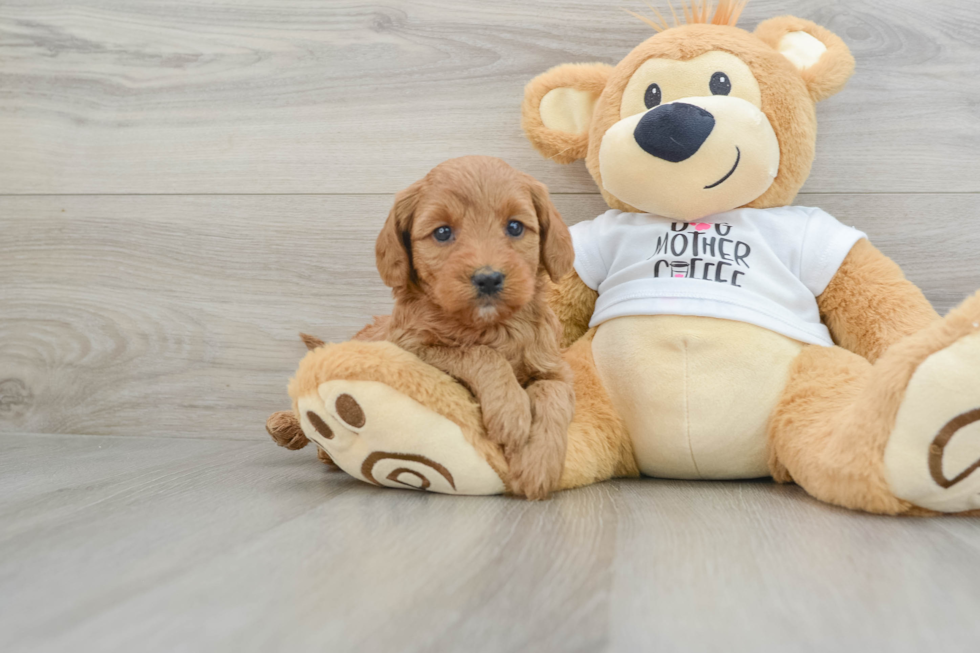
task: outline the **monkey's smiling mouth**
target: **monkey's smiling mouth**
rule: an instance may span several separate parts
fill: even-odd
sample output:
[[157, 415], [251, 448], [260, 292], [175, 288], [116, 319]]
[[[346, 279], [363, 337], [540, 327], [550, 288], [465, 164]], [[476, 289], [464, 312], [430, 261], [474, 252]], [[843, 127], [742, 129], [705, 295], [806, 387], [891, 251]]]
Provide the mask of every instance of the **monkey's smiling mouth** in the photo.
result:
[[720, 185], [730, 178], [734, 173], [738, 167], [740, 163], [740, 150], [736, 145], [737, 157], [734, 165], [728, 173], [718, 181], [710, 185], [704, 187], [704, 189], [712, 189]]

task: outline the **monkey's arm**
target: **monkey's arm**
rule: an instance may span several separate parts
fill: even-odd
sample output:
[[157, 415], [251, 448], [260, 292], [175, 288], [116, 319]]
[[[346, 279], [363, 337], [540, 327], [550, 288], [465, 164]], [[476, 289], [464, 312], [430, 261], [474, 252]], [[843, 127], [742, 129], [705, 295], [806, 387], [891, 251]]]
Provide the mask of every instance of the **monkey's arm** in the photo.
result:
[[577, 273], [573, 270], [557, 284], [549, 282], [548, 303], [562, 324], [562, 332], [560, 346], [566, 349], [588, 331], [590, 321], [595, 308], [598, 293], [587, 286], [579, 277]]
[[873, 362], [889, 347], [906, 336], [918, 332], [940, 318], [920, 290], [911, 282], [906, 279], [900, 267], [863, 238], [855, 244], [833, 279], [817, 300], [822, 319], [829, 329], [836, 344], [860, 355]]

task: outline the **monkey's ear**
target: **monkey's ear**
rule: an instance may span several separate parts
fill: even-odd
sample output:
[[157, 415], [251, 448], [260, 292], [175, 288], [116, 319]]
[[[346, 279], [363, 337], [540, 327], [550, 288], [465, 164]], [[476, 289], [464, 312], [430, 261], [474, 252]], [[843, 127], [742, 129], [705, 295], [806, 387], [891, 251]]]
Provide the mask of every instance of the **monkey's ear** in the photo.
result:
[[825, 28], [806, 20], [791, 16], [784, 16], [765, 21], [758, 26], [753, 34], [782, 54], [800, 73], [813, 100], [817, 103], [841, 91], [854, 72], [855, 60], [843, 40]]
[[601, 63], [586, 64], [566, 64], [555, 67], [531, 80], [525, 88], [522, 109], [522, 127], [534, 147], [544, 156], [563, 164], [584, 158], [588, 150], [588, 135], [594, 107], [608, 80], [612, 67]]
[[412, 260], [411, 232], [414, 216], [423, 182], [420, 180], [397, 194], [392, 208], [376, 242], [376, 265], [383, 281], [388, 287], [395, 288], [403, 287], [414, 281], [415, 273]]
[[570, 232], [557, 209], [552, 202], [547, 187], [536, 179], [530, 178], [531, 194], [539, 225], [540, 261], [552, 280], [557, 283], [572, 269], [574, 262], [574, 250]]

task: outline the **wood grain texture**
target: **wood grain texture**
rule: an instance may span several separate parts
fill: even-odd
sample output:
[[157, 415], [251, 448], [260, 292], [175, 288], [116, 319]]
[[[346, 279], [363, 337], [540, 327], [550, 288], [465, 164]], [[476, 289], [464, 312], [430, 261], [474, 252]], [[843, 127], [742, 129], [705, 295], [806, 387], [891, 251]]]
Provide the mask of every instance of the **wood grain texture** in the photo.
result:
[[[393, 193], [443, 159], [473, 152], [501, 156], [563, 193], [595, 190], [581, 163], [564, 168], [541, 159], [524, 140], [518, 125], [523, 84], [555, 64], [578, 61], [616, 62], [651, 32], [619, 7], [648, 12], [640, 0], [498, 0], [490, 3], [447, 0], [355, 0], [322, 2], [307, 0], [227, 0], [205, 3], [161, 3], [154, 0], [4, 0], [0, 10], [0, 193]], [[821, 105], [817, 163], [806, 189], [812, 192], [980, 192], [980, 88], [975, 81], [980, 52], [980, 14], [965, 0], [752, 0], [741, 23], [750, 28], [765, 18], [791, 13], [815, 20], [841, 35], [857, 57], [859, 73], [843, 93]]]
[[[113, 651], [264, 652], [481, 651], [973, 651], [980, 640], [980, 520], [874, 518], [821, 505], [796, 488], [762, 483], [610, 482], [530, 503], [501, 498], [458, 498], [374, 488], [326, 470], [311, 450], [297, 453], [275, 448], [262, 428], [267, 414], [287, 406], [286, 383], [303, 352], [299, 330], [342, 341], [391, 304], [374, 268], [373, 242], [395, 193], [447, 157], [475, 153], [498, 155], [546, 182], [570, 224], [606, 210], [582, 164], [561, 167], [539, 158], [519, 132], [522, 85], [552, 65], [574, 61], [615, 62], [651, 32], [619, 8], [647, 11], [640, 0], [211, 0], [205, 3], [140, 0], [2, 0], [0, 21], [0, 651], [18, 653]], [[980, 212], [979, 13], [964, 0], [752, 0], [742, 25], [789, 12], [812, 19], [841, 35], [857, 57], [858, 73], [845, 92], [821, 105], [817, 163], [799, 204], [818, 206], [867, 232], [943, 312], [980, 286], [980, 236], [971, 223]]]
[[443, 651], [832, 651], [974, 651], [980, 628], [976, 613], [980, 592], [980, 521], [968, 519], [898, 519], [858, 514], [820, 504], [795, 487], [762, 482], [698, 483], [644, 480], [612, 482], [561, 493], [540, 504], [504, 498], [452, 497], [372, 487], [319, 466], [311, 452], [293, 453], [263, 443], [97, 437], [0, 435], [0, 649], [10, 653], [68, 651], [306, 652]]
[[[263, 426], [267, 415], [288, 405], [284, 386], [305, 350], [297, 335], [301, 330], [331, 341], [346, 341], [375, 314], [387, 314], [391, 300], [374, 267], [373, 242], [390, 206], [391, 196], [0, 197], [4, 236], [0, 241], [0, 420], [0, 431], [267, 439]], [[980, 235], [961, 227], [966, 217], [980, 214], [980, 195], [802, 195], [800, 204], [818, 205], [863, 230], [917, 282], [943, 313], [980, 286], [980, 270], [975, 264]], [[569, 223], [591, 218], [606, 209], [596, 195], [557, 195], [556, 203]]]

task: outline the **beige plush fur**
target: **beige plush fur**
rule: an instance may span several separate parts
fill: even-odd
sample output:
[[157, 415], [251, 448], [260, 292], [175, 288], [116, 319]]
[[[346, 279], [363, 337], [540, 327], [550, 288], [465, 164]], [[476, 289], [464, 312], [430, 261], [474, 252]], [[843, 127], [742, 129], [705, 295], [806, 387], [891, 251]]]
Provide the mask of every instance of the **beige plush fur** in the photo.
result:
[[374, 381], [388, 385], [417, 402], [442, 415], [460, 427], [464, 437], [503, 479], [508, 478], [508, 466], [500, 447], [484, 437], [484, 429], [479, 404], [466, 389], [449, 376], [393, 344], [353, 341], [340, 344], [330, 344], [308, 353], [300, 363], [299, 369], [289, 385], [289, 393], [293, 401], [293, 413], [299, 416], [298, 397], [315, 394], [322, 383], [333, 380]]
[[561, 489], [577, 487], [616, 477], [638, 476], [639, 472], [624, 421], [614, 408], [596, 369], [591, 346], [595, 330], [591, 330], [566, 351], [564, 357], [572, 369], [576, 396], [576, 411], [569, 429], [567, 458], [560, 485]]
[[800, 72], [802, 78], [813, 100], [817, 102], [824, 100], [841, 91], [854, 72], [855, 62], [849, 50], [842, 39], [825, 28], [809, 21], [791, 16], [785, 16], [765, 21], [756, 28], [754, 35], [768, 45], [776, 49], [786, 35], [792, 32], [804, 32], [814, 37], [826, 46], [827, 51], [816, 64]]
[[[968, 512], [980, 490], [980, 464], [972, 460], [974, 430], [962, 429], [980, 410], [980, 371], [961, 363], [980, 359], [980, 293], [941, 319], [896, 265], [866, 241], [856, 245], [816, 303], [837, 347], [768, 342], [733, 322], [729, 330], [722, 321], [708, 329], [704, 317], [665, 316], [644, 320], [625, 318], [628, 329], [588, 328], [597, 297], [573, 272], [546, 286], [548, 300], [563, 325], [563, 358], [573, 372], [577, 406], [569, 429], [565, 464], [559, 488], [571, 488], [618, 476], [638, 476], [641, 462], [657, 452], [637, 447], [638, 431], [662, 428], [695, 435], [692, 427], [710, 407], [691, 407], [686, 388], [674, 400], [687, 408], [665, 405], [658, 411], [695, 410], [684, 415], [646, 413], [644, 389], [659, 382], [644, 376], [664, 357], [674, 369], [687, 364], [683, 356], [725, 339], [734, 357], [740, 349], [782, 351], [750, 378], [726, 373], [727, 363], [715, 368], [719, 378], [704, 381], [706, 388], [726, 380], [743, 387], [776, 379], [784, 387], [763, 402], [770, 415], [756, 415], [765, 447], [743, 448], [754, 456], [745, 469], [753, 469], [759, 455], [775, 480], [798, 483], [814, 497], [840, 506], [884, 514], [934, 515], [927, 505], [946, 512]], [[734, 26], [743, 3], [723, 2], [723, 10], [713, 15], [702, 2], [688, 12], [688, 24], [668, 28], [663, 20], [654, 25], [659, 33], [639, 45], [614, 67], [585, 64], [558, 66], [533, 79], [525, 88], [522, 123], [530, 141], [544, 155], [562, 164], [583, 158], [610, 207], [635, 210], [603, 186], [599, 153], [606, 132], [623, 119], [623, 94], [634, 75], [649, 60], [689, 62], [711, 52], [729, 53], [745, 64], [758, 85], [758, 99], [750, 93], [741, 100], [758, 102], [779, 142], [779, 170], [770, 187], [742, 205], [765, 209], [791, 203], [807, 178], [814, 155], [816, 135], [815, 103], [841, 90], [855, 64], [843, 41], [823, 28], [796, 17], [777, 18], [761, 24], [753, 35]], [[386, 384], [459, 425], [466, 440], [507, 483], [509, 471], [499, 448], [485, 438], [477, 402], [458, 383], [415, 357], [390, 345], [382, 349], [356, 342], [318, 348], [304, 359], [289, 392], [296, 398], [330, 379], [374, 380]], [[934, 434], [914, 431], [921, 422], [959, 428], [959, 441], [934, 440]], [[933, 386], [948, 368], [955, 383], [942, 387], [957, 400], [948, 402]], [[708, 367], [673, 373], [672, 379], [707, 373]], [[920, 475], [910, 482], [902, 476], [910, 469]], [[579, 131], [587, 116], [592, 118], [587, 132]], [[724, 431], [708, 419], [712, 434]], [[569, 102], [567, 115], [561, 116], [562, 102]], [[582, 104], [595, 97], [591, 112]], [[943, 482], [930, 486], [929, 475]], [[940, 458], [949, 450], [952, 463]]]
[[[595, 107], [585, 155], [587, 166], [610, 207], [628, 211], [636, 209], [604, 190], [599, 169], [599, 151], [604, 133], [621, 118], [620, 107], [623, 92], [636, 70], [648, 59], [656, 57], [686, 61], [716, 50], [735, 54], [747, 64], [762, 84], [762, 109], [768, 118], [780, 143], [780, 166], [777, 178], [767, 192], [745, 205], [760, 208], [790, 204], [808, 176], [814, 155], [816, 135], [815, 101], [803, 76], [769, 44], [738, 28], [725, 26], [694, 24], [670, 29], [652, 37], [635, 48], [613, 69]], [[547, 91], [565, 86], [577, 88], [584, 78], [585, 64], [574, 67], [558, 67], [541, 75], [526, 86], [522, 124], [531, 143], [544, 154], [563, 164], [575, 160], [573, 154], [582, 152], [581, 139], [576, 140], [577, 147], [567, 149], [560, 158], [554, 156], [552, 145], [561, 136], [543, 128], [542, 123], [532, 113]], [[841, 63], [820, 64], [806, 73], [811, 80], [822, 69], [832, 70], [836, 78], [822, 90], [841, 87], [840, 73], [853, 69], [853, 59], [845, 47], [843, 52], [831, 41], [827, 55], [844, 59]], [[806, 26], [817, 35], [829, 32], [812, 23], [797, 18], [798, 26]], [[597, 78], [593, 71], [587, 79], [595, 85]], [[763, 23], [763, 35], [773, 30]]]
[[[486, 438], [478, 403], [470, 393], [450, 377], [391, 343], [350, 341], [346, 343], [326, 345], [306, 354], [289, 386], [289, 393], [293, 400], [292, 424], [298, 424], [299, 402], [302, 397], [315, 396], [322, 384], [335, 381], [371, 381], [384, 384], [453, 422], [461, 429], [464, 438], [508, 485], [511, 473], [500, 447]], [[564, 353], [564, 359], [572, 370], [577, 398], [575, 416], [569, 428], [565, 463], [558, 489], [570, 489], [615, 477], [639, 475], [623, 419], [615, 411], [596, 371], [591, 348], [591, 332]]]
[[980, 296], [979, 292], [941, 320], [893, 344], [873, 365], [865, 358], [843, 349], [808, 346], [796, 361], [781, 403], [773, 415], [769, 430], [773, 445], [770, 465], [776, 480], [797, 482], [815, 497], [841, 506], [888, 514], [909, 512], [913, 505], [894, 496], [885, 477], [883, 458], [898, 412], [905, 398], [905, 390], [917, 369], [931, 356], [970, 336], [980, 333]]
[[861, 240], [855, 245], [829, 285], [817, 299], [822, 319], [831, 331], [838, 345], [860, 355], [874, 363], [888, 347], [905, 337], [921, 331], [931, 324], [939, 320], [939, 316], [919, 289], [906, 279], [900, 267], [884, 255], [867, 240]]
[[803, 345], [778, 333], [747, 323], [672, 315], [641, 315], [616, 318], [599, 325], [591, 347], [597, 372], [629, 432], [637, 465], [644, 474], [661, 478], [698, 479], [760, 478], [769, 475], [767, 424], [789, 378], [791, 366]]
[[596, 100], [605, 87], [611, 67], [605, 64], [594, 63], [592, 64], [565, 64], [555, 67], [530, 82], [525, 89], [524, 101], [522, 113], [522, 125], [526, 132], [534, 133], [537, 137], [531, 142], [542, 155], [559, 163], [570, 163], [584, 157], [588, 149], [589, 137], [587, 132], [572, 133], [560, 131], [546, 127], [540, 113], [541, 100], [553, 89], [567, 88], [586, 92]]
[[588, 327], [599, 294], [587, 286], [582, 282], [577, 273], [573, 270], [557, 284], [551, 283], [548, 288], [548, 300], [562, 325], [561, 347], [566, 347], [570, 346], [588, 331]]
[[[821, 315], [840, 348], [806, 347], [793, 364], [787, 386], [770, 422], [770, 470], [778, 480], [794, 479], [815, 496], [837, 504], [877, 512], [925, 512], [894, 496], [884, 476], [882, 457], [908, 382], [923, 361], [969, 334], [979, 320], [975, 299], [941, 321], [919, 290], [905, 279], [900, 269], [865, 240], [857, 244], [818, 301]], [[749, 67], [759, 83], [762, 108], [780, 142], [779, 172], [770, 188], [745, 206], [765, 208], [790, 204], [810, 172], [816, 136], [815, 104], [841, 90], [853, 72], [855, 62], [841, 39], [820, 26], [792, 16], [764, 21], [752, 35], [729, 25], [730, 19], [713, 26], [703, 15], [689, 24], [665, 30], [666, 20], [657, 34], [638, 46], [613, 68], [594, 109], [585, 161], [610, 207], [636, 210], [603, 187], [599, 154], [605, 133], [620, 120], [624, 89], [644, 63], [656, 58], [686, 62], [716, 50], [737, 55]], [[551, 297], [555, 312], [563, 319], [566, 343], [585, 331], [596, 296], [572, 273], [553, 290]], [[819, 60], [800, 69], [779, 52], [788, 33], [803, 33], [819, 41]], [[565, 68], [560, 76], [549, 70], [528, 85], [528, 92], [540, 96], [563, 85], [574, 86], [575, 68]], [[538, 148], [542, 136], [526, 113], [535, 106], [525, 98], [523, 123], [529, 139]]]

